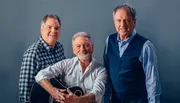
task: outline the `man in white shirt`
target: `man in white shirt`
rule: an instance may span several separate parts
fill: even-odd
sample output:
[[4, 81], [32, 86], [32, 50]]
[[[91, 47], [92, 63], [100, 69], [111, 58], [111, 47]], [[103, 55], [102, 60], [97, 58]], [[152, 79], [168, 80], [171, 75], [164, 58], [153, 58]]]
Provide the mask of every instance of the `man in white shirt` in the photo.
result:
[[[51, 94], [51, 95], [57, 102], [66, 103], [93, 103], [91, 102], [101, 103], [102, 96], [104, 95], [105, 88], [105, 84], [107, 76], [105, 68], [99, 63], [98, 63], [96, 59], [92, 57], [93, 49], [94, 51], [94, 46], [92, 40], [92, 38], [85, 32], [77, 32], [73, 37], [72, 41], [73, 53], [77, 56], [70, 59], [66, 59], [59, 62], [47, 68], [42, 70], [37, 74], [35, 78], [38, 83], [47, 91]], [[66, 90], [57, 88], [53, 86], [50, 82], [50, 78], [54, 78], [59, 76], [62, 77], [63, 81], [66, 85], [67, 87], [78, 86], [82, 88], [85, 94], [85, 95], [79, 97], [75, 95], [68, 89]], [[63, 93], [66, 91], [69, 93], [67, 94]]]

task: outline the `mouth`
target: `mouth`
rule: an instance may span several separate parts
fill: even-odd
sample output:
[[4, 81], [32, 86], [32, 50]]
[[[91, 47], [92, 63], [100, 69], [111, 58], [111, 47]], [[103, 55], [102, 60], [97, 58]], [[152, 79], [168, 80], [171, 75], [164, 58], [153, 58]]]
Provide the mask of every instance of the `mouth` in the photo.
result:
[[78, 53], [78, 55], [83, 56], [88, 54], [85, 52], [81, 53]]
[[49, 34], [49, 37], [56, 37], [56, 35], [54, 34]]
[[88, 60], [90, 56], [89, 54], [83, 54], [85, 53], [81, 54], [78, 54], [78, 58], [81, 60]]
[[127, 29], [125, 28], [120, 28], [120, 31], [123, 32], [127, 32]]

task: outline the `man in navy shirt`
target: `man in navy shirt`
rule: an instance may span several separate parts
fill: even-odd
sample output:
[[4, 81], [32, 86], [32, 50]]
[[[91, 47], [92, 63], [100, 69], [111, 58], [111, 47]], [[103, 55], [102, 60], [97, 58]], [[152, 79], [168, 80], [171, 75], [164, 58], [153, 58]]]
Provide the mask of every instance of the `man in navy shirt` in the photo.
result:
[[106, 38], [106, 44], [104, 52], [104, 64], [108, 72], [108, 81], [106, 84], [106, 89], [104, 97], [104, 103], [160, 103], [160, 101], [159, 97], [161, 93], [161, 89], [159, 79], [157, 67], [157, 59], [155, 49], [153, 44], [147, 39], [138, 34], [135, 29], [136, 21], [136, 13], [134, 9], [127, 5], [120, 5], [115, 8], [113, 12], [113, 18], [115, 26], [117, 33], [112, 34]]

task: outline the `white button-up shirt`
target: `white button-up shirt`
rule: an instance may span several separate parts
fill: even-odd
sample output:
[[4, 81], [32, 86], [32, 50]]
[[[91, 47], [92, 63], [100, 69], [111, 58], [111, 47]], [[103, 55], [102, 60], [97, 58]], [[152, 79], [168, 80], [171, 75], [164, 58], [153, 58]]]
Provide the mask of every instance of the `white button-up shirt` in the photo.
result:
[[77, 57], [75, 57], [71, 59], [66, 59], [59, 62], [42, 70], [35, 76], [36, 82], [38, 82], [43, 79], [49, 79], [60, 76], [63, 81], [67, 87], [69, 87], [78, 86], [82, 88], [85, 93], [85, 94], [90, 93], [94, 94], [96, 99], [96, 103], [101, 103], [102, 96], [104, 95], [105, 88], [105, 84], [107, 76], [105, 68], [99, 63], [97, 61], [95, 58], [92, 58], [92, 60], [89, 65], [84, 72], [85, 73], [82, 73], [82, 69], [80, 63], [80, 62]]

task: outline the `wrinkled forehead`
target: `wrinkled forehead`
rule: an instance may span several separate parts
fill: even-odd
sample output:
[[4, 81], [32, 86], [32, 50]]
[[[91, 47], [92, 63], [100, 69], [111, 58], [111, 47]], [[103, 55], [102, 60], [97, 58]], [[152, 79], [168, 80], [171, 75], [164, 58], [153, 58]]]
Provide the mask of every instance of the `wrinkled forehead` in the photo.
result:
[[92, 44], [90, 39], [88, 37], [84, 36], [79, 36], [75, 38], [74, 37], [73, 44], [73, 45], [78, 44]]
[[122, 7], [124, 8], [120, 8], [115, 12], [114, 12], [113, 16], [114, 14], [114, 18], [115, 18], [123, 16], [128, 16], [126, 17], [132, 18], [132, 16], [128, 7]]
[[44, 23], [45, 25], [58, 26], [60, 27], [60, 25], [57, 19], [53, 18], [47, 18], [47, 19]]

